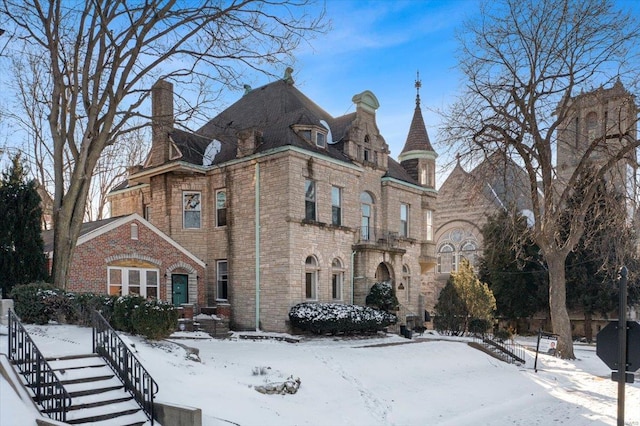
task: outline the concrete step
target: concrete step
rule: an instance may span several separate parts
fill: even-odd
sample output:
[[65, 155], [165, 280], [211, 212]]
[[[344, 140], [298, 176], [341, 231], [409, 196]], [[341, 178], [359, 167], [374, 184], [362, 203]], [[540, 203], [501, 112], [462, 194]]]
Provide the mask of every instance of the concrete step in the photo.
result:
[[140, 426], [148, 423], [148, 418], [129, 392], [125, 390], [123, 384], [113, 371], [102, 358], [94, 354], [53, 358], [47, 360], [66, 390], [72, 398], [72, 402], [67, 413], [66, 423], [76, 425], [121, 426]]

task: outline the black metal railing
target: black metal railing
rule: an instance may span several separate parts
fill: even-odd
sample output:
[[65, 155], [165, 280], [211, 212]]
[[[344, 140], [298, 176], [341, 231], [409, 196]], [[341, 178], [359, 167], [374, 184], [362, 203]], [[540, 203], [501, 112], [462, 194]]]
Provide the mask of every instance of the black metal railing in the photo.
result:
[[9, 358], [18, 369], [24, 377], [27, 384], [34, 394], [34, 400], [40, 407], [42, 412], [55, 420], [65, 422], [67, 410], [71, 406], [72, 400], [69, 394], [65, 389], [44, 357], [31, 338], [15, 313], [9, 309], [8, 320]]
[[386, 230], [365, 226], [361, 226], [358, 230], [358, 243], [364, 243], [384, 245], [392, 247], [396, 247], [398, 244], [399, 235], [397, 232], [393, 232]]
[[127, 389], [141, 407], [153, 425], [154, 419], [154, 398], [158, 390], [158, 386], [151, 376], [115, 331], [99, 312], [94, 311], [92, 316], [93, 330], [93, 352], [103, 357], [120, 378]]
[[493, 348], [503, 355], [505, 360], [510, 363], [517, 362], [524, 364], [526, 363], [525, 358], [525, 348], [521, 345], [517, 343], [512, 339], [498, 339], [490, 334], [484, 334], [482, 335], [474, 335], [474, 339], [482, 342], [485, 346]]

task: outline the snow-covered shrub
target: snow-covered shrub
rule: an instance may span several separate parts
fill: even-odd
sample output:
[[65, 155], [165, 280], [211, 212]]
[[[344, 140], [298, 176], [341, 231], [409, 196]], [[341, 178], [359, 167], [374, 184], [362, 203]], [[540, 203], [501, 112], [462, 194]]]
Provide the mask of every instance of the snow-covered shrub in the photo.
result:
[[372, 308], [355, 305], [328, 303], [301, 303], [291, 308], [289, 315], [292, 326], [301, 330], [308, 331], [318, 334], [356, 333], [373, 332], [381, 330], [396, 321], [395, 315]]
[[369, 293], [366, 298], [366, 304], [377, 308], [386, 312], [393, 312], [397, 310], [399, 306], [399, 303], [392, 286], [390, 282], [387, 281], [383, 282], [376, 282], [371, 288]]
[[14, 310], [23, 323], [45, 324], [56, 317], [55, 311], [55, 307], [61, 303], [60, 296], [64, 294], [62, 290], [58, 289], [47, 283], [41, 282], [37, 282], [15, 286], [11, 291], [10, 296], [14, 301]]
[[101, 313], [104, 318], [110, 322], [113, 314], [113, 306], [118, 297], [104, 294], [86, 293], [70, 293], [68, 295], [76, 312], [76, 324], [83, 326], [92, 326], [92, 312], [95, 310]]
[[138, 295], [127, 295], [118, 297], [114, 304], [113, 315], [111, 321], [111, 325], [117, 330], [123, 331], [134, 334], [135, 332], [133, 321], [133, 313], [136, 307], [142, 304], [147, 300], [143, 297]]
[[143, 302], [134, 306], [130, 315], [133, 331], [136, 334], [142, 335], [148, 339], [157, 340], [168, 337], [176, 328], [178, 317], [178, 312], [173, 305], [155, 300], [144, 300]]

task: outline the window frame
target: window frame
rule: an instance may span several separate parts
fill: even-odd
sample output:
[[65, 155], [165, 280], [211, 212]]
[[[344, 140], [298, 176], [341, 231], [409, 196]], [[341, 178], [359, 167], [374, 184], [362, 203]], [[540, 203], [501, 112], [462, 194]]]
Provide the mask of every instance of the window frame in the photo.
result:
[[336, 226], [342, 226], [342, 188], [336, 186], [332, 186], [331, 192], [332, 208], [332, 224]]
[[[216, 191], [215, 196], [215, 201], [216, 223], [216, 227], [225, 227], [227, 224], [227, 215], [228, 209], [227, 204], [226, 189], [221, 189]], [[220, 203], [219, 197], [222, 194], [224, 197], [224, 206], [220, 208], [219, 201]]]
[[434, 210], [428, 209], [426, 210], [425, 211], [425, 233], [426, 241], [433, 241], [433, 211]]
[[[182, 191], [182, 209], [183, 229], [202, 229], [202, 193], [199, 191]], [[197, 212], [197, 226], [187, 226], [187, 213], [195, 213]], [[197, 204], [191, 209], [187, 209], [187, 205], [188, 197], [193, 197], [197, 195]]]
[[[437, 252], [437, 272], [440, 273], [445, 274], [457, 271], [456, 250], [454, 245], [450, 243], [443, 243], [439, 248]], [[449, 258], [450, 256], [450, 262], [447, 262], [446, 266], [450, 266], [448, 270], [443, 270], [443, 255], [445, 255]], [[446, 248], [448, 248], [451, 250], [443, 251]]]
[[410, 205], [405, 203], [400, 203], [400, 220], [399, 237], [409, 238], [409, 219]]
[[[317, 221], [317, 185], [315, 181], [311, 179], [305, 178], [305, 220], [312, 221]], [[309, 193], [310, 186], [312, 189], [312, 194]]]
[[[229, 301], [228, 292], [229, 288], [228, 267], [228, 259], [221, 259], [216, 261], [216, 301]], [[222, 273], [223, 268], [221, 267], [224, 263], [224, 273]], [[227, 296], [225, 297], [221, 297], [221, 294]]]
[[370, 193], [365, 191], [360, 194], [361, 218], [360, 228], [361, 238], [364, 241], [369, 241], [375, 238], [375, 230], [372, 224], [376, 222], [374, 217], [375, 211], [375, 201]]
[[[129, 267], [121, 266], [107, 266], [107, 294], [112, 295], [123, 295], [137, 294], [143, 297], [159, 299], [160, 282], [159, 268], [153, 268]], [[120, 276], [120, 283], [112, 283], [112, 272], [119, 272]], [[138, 284], [131, 284], [132, 272], [137, 273], [139, 278]], [[155, 274], [155, 284], [149, 285], [149, 273]], [[112, 287], [120, 287], [119, 293], [113, 293], [111, 290]], [[138, 293], [132, 293], [130, 287], [138, 287]], [[149, 289], [155, 289], [155, 295], [149, 293]]]
[[320, 270], [318, 261], [316, 257], [312, 255], [306, 257], [305, 262], [305, 286], [304, 291], [305, 299], [308, 300], [314, 301], [318, 300], [318, 293], [319, 271]]
[[345, 270], [341, 260], [339, 258], [335, 258], [332, 262], [331, 289], [331, 296], [332, 300], [336, 301], [340, 301], [344, 300], [343, 290], [344, 288], [344, 282]]

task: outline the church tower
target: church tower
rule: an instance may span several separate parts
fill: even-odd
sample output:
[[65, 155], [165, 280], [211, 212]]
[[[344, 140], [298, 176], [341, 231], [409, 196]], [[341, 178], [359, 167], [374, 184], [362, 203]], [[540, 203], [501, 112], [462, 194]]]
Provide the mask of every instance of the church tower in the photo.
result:
[[419, 91], [421, 87], [421, 81], [418, 74], [415, 83], [415, 87], [417, 92], [416, 101], [416, 105], [406, 142], [403, 149], [398, 158], [401, 165], [420, 185], [431, 189], [435, 189], [435, 169], [437, 154], [434, 150], [430, 142], [420, 107], [420, 96]]
[[[604, 163], [626, 146], [637, 143], [637, 123], [638, 109], [633, 95], [623, 87], [619, 79], [611, 88], [600, 88], [569, 99], [565, 119], [558, 128], [557, 137], [557, 175], [560, 183], [566, 185], [580, 162], [588, 155], [588, 161], [596, 165]], [[629, 203], [627, 207], [629, 218], [633, 217], [635, 208], [637, 159], [635, 149], [611, 168], [607, 176], [607, 180], [617, 192], [626, 196]]]

